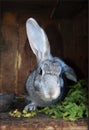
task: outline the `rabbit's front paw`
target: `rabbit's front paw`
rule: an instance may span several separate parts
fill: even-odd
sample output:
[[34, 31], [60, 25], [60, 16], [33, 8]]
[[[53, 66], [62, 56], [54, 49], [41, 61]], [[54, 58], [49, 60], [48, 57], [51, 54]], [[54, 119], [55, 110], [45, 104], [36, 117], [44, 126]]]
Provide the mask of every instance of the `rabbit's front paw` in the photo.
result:
[[26, 106], [25, 107], [24, 109], [28, 111], [31, 111], [36, 110], [37, 107], [35, 103], [31, 102], [33, 103], [31, 103]]

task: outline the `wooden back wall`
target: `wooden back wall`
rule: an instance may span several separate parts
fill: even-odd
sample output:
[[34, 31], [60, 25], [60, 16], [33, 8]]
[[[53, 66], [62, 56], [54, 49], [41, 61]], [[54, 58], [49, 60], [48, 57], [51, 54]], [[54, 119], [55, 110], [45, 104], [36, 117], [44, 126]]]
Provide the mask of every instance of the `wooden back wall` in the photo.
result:
[[82, 12], [72, 19], [52, 19], [46, 16], [31, 14], [21, 14], [10, 12], [3, 12], [2, 17], [0, 25], [1, 26], [0, 31], [0, 92], [14, 92], [17, 94], [23, 94], [24, 92], [25, 82], [30, 71], [34, 68], [36, 64], [36, 60], [34, 55], [28, 43], [28, 42], [26, 34], [25, 21], [26, 23], [27, 18], [32, 17], [36, 18], [36, 19], [45, 30], [47, 33], [50, 43], [51, 47], [51, 51], [54, 56], [57, 56], [63, 59], [67, 64], [71, 65], [74, 69], [79, 79], [82, 78], [86, 78], [87, 76], [88, 60], [87, 51], [88, 53], [87, 36], [87, 20], [86, 11], [82, 11]]

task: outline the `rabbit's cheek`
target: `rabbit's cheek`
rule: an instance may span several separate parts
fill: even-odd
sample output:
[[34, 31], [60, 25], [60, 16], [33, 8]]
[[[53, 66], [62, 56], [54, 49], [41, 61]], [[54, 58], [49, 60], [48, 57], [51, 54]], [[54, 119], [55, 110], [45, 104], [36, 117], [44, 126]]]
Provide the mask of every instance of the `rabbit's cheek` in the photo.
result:
[[58, 84], [60, 88], [63, 88], [64, 84], [64, 82], [62, 78], [60, 77], [59, 76]]
[[53, 99], [57, 99], [60, 95], [61, 91], [60, 92], [60, 87], [57, 87], [54, 91], [54, 93], [52, 97]]
[[40, 91], [40, 84], [39, 80], [35, 80], [34, 85], [35, 92], [36, 91]]

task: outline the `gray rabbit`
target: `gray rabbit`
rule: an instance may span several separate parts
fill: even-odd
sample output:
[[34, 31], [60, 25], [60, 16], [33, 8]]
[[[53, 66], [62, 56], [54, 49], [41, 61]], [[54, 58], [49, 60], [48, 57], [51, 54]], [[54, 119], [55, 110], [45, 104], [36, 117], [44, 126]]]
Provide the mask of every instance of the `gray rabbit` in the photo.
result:
[[29, 18], [26, 23], [26, 27], [27, 35], [29, 42], [30, 45], [32, 50], [36, 57], [37, 61], [37, 65], [35, 69], [31, 72], [27, 79], [26, 84], [27, 97], [26, 97], [29, 102], [30, 103], [26, 106], [25, 107], [26, 110], [35, 110], [37, 107], [38, 106], [40, 107], [51, 106], [59, 101], [63, 94], [63, 90], [65, 89], [65, 81], [63, 77], [64, 73], [66, 77], [67, 78], [71, 80], [76, 82], [77, 80], [76, 75], [72, 68], [70, 67], [66, 64], [60, 59], [57, 57], [53, 57], [51, 54], [50, 49], [50, 45], [47, 36], [45, 32], [38, 24], [35, 19], [31, 18]]

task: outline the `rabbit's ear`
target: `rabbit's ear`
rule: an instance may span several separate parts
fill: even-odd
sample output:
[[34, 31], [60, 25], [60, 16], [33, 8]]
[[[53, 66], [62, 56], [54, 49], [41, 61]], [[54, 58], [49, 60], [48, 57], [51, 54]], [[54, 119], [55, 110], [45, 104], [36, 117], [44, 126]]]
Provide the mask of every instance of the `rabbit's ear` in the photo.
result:
[[73, 69], [60, 59], [55, 57], [55, 59], [54, 57], [55, 61], [59, 63], [59, 67], [60, 65], [62, 69], [62, 71], [68, 79], [69, 79], [75, 82], [77, 81], [77, 77]]
[[65, 63], [65, 66], [63, 68], [64, 73], [68, 79], [69, 79], [75, 82], [77, 81], [77, 77], [73, 69], [67, 65]]
[[27, 35], [29, 42], [30, 45], [33, 52], [36, 56], [38, 63], [40, 60], [49, 59], [51, 57], [50, 52], [50, 47], [48, 39], [44, 31], [38, 24], [35, 20], [36, 19], [30, 18], [29, 18], [26, 23], [26, 27]]

